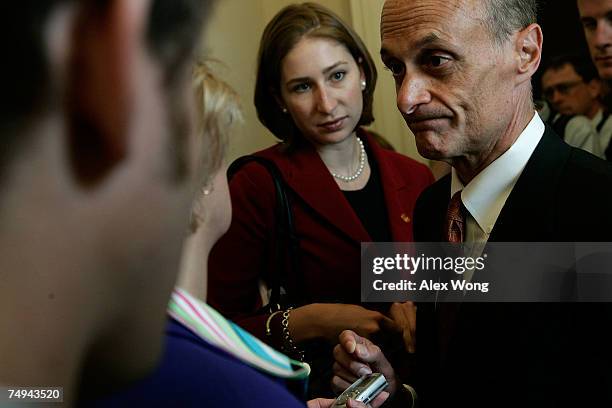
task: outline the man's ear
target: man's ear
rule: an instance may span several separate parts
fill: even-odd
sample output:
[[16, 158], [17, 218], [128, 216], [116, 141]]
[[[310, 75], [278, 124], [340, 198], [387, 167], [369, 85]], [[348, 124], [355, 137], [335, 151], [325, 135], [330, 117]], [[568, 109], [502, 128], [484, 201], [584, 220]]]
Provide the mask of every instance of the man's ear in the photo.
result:
[[589, 92], [592, 98], [597, 99], [602, 95], [602, 86], [601, 81], [597, 78], [593, 78], [587, 84]]
[[67, 142], [73, 174], [78, 183], [85, 187], [92, 187], [102, 180], [128, 153], [128, 130], [132, 107], [131, 72], [132, 66], [145, 40], [144, 33], [147, 11], [147, 1], [132, 1], [112, 0], [105, 3], [84, 1], [74, 16], [74, 23], [71, 35], [68, 66], [66, 105], [69, 138]]
[[517, 84], [523, 83], [529, 81], [540, 65], [542, 52], [543, 36], [540, 25], [534, 23], [525, 28], [518, 33], [515, 44], [515, 51], [517, 55], [518, 66], [517, 67], [517, 76], [516, 80]]

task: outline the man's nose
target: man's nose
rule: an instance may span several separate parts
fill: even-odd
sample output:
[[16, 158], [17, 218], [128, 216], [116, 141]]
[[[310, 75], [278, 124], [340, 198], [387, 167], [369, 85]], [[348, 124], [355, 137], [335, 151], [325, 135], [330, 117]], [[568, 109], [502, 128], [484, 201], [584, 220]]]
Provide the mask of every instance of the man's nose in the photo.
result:
[[612, 45], [612, 26], [609, 22], [605, 21], [597, 24], [594, 34], [594, 41], [595, 45], [599, 50], [603, 50], [608, 47]]
[[410, 75], [406, 74], [403, 79], [397, 90], [397, 107], [403, 115], [413, 114], [419, 106], [419, 105], [431, 102], [431, 95], [428, 89], [428, 81], [416, 75]]
[[556, 89], [554, 89], [551, 91], [550, 98], [550, 102], [553, 104], [557, 104], [561, 102], [563, 98], [563, 94]]
[[317, 88], [317, 108], [321, 113], [328, 114], [332, 114], [335, 109], [337, 105], [336, 99], [334, 96], [332, 91], [323, 86]]

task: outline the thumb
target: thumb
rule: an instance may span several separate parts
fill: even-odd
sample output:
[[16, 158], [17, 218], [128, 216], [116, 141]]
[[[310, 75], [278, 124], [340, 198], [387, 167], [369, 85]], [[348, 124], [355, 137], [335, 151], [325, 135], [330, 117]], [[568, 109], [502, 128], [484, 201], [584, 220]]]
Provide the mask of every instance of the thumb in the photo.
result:
[[332, 399], [316, 398], [318, 399], [309, 400], [307, 403], [307, 408], [331, 408], [335, 401], [336, 400]]
[[361, 338], [362, 341], [357, 341], [355, 347], [355, 351], [353, 354], [360, 360], [366, 363], [370, 363], [375, 362], [379, 359], [381, 352], [379, 347], [368, 340], [364, 338]]
[[367, 407], [363, 402], [357, 401], [353, 399], [348, 399], [346, 406], [348, 408], [367, 408]]

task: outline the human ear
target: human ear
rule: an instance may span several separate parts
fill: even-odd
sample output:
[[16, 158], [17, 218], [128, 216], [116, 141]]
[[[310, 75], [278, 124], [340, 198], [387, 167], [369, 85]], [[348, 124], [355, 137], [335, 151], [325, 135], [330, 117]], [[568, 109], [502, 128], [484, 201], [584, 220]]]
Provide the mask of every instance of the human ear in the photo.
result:
[[286, 104], [283, 99], [282, 97], [276, 90], [270, 89], [270, 91], [269, 91], [273, 96], [279, 108], [282, 112], [286, 114], [288, 112]]
[[602, 93], [602, 86], [600, 80], [596, 78], [593, 78], [592, 80], [588, 82], [587, 87], [588, 85], [589, 94], [594, 98], [599, 98]]
[[363, 66], [363, 58], [359, 57], [356, 62], [359, 69], [360, 77], [360, 82], [363, 92], [365, 89], [367, 84], [367, 80]]
[[542, 31], [539, 25], [534, 23], [519, 31], [515, 43], [515, 49], [518, 64], [517, 69], [517, 75], [516, 80], [517, 84], [523, 83], [530, 80], [533, 75], [537, 70], [540, 64], [541, 60], [543, 37]]
[[132, 1], [112, 0], [102, 4], [98, 2], [84, 2], [74, 14], [73, 26], [70, 38], [66, 85], [66, 111], [68, 126], [68, 152], [74, 178], [84, 187], [92, 187], [98, 183], [125, 158], [128, 152], [128, 130], [132, 106], [132, 85], [131, 69], [138, 52], [142, 53], [146, 17], [148, 13], [148, 1]]

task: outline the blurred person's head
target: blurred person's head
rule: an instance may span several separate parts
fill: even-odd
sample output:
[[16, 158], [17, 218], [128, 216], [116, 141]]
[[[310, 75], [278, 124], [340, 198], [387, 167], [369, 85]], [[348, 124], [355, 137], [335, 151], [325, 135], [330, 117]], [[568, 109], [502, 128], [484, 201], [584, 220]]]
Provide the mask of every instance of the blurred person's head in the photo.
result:
[[16, 43], [4, 55], [6, 89], [0, 119], [3, 141], [0, 157], [0, 185], [4, 193], [0, 203], [0, 267], [4, 281], [0, 288], [0, 331], [5, 334], [0, 341], [0, 383], [31, 385], [41, 384], [64, 386], [66, 402], [75, 401], [75, 390], [80, 384], [82, 397], [98, 394], [143, 376], [155, 366], [161, 347], [166, 302], [177, 275], [181, 247], [193, 194], [198, 155], [194, 151], [193, 93], [190, 84], [191, 64], [210, 1], [194, 0], [35, 0], [2, 7], [14, 24], [2, 28], [3, 35]]
[[593, 61], [597, 68], [600, 77], [608, 81], [612, 79], [612, 0], [578, 0], [577, 3], [579, 12], [585, 35]]
[[281, 10], [266, 26], [260, 44], [255, 95], [255, 104], [260, 121], [278, 138], [292, 146], [304, 138], [315, 144], [335, 143], [351, 135], [357, 125], [367, 125], [373, 121], [372, 104], [377, 75], [373, 61], [363, 42], [353, 30], [331, 11], [315, 3], [303, 3], [289, 6]]
[[198, 64], [194, 71], [194, 85], [196, 93], [196, 107], [198, 111], [198, 124], [197, 133], [200, 139], [203, 167], [201, 188], [195, 199], [192, 214], [191, 233], [203, 230], [213, 244], [228, 230], [231, 219], [231, 207], [226, 175], [225, 154], [229, 135], [236, 124], [241, 123], [243, 119], [238, 94], [225, 82], [217, 78], [206, 64]]
[[238, 95], [229, 85], [215, 76], [206, 64], [198, 64], [194, 71], [194, 82], [198, 120], [197, 135], [201, 146], [199, 150], [203, 162], [201, 188], [193, 202], [189, 235], [183, 248], [179, 285], [204, 301], [206, 292], [207, 262], [209, 253], [215, 243], [229, 228], [232, 211], [224, 160], [228, 137], [235, 125], [242, 122], [242, 114]]
[[542, 77], [542, 93], [555, 111], [567, 116], [582, 115], [593, 118], [601, 108], [600, 100], [601, 86], [596, 69], [588, 57], [568, 55], [553, 58], [545, 67]]
[[396, 81], [397, 106], [415, 137], [419, 153], [426, 158], [446, 161], [461, 169], [460, 174], [465, 182], [509, 148], [516, 139], [533, 115], [531, 79], [539, 64], [541, 55], [542, 35], [540, 27], [536, 24], [536, 1], [531, 0], [386, 0], [381, 18], [382, 58]]

